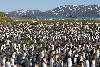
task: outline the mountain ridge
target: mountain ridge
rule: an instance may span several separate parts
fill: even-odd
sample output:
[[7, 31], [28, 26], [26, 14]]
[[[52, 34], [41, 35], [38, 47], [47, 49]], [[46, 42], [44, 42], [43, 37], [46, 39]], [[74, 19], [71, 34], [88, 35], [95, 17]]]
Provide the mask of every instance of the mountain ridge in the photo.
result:
[[54, 8], [54, 9], [43, 12], [39, 10], [25, 10], [23, 9], [15, 11], [9, 12], [8, 11], [8, 16], [11, 17], [27, 17], [40, 16], [70, 16], [74, 17], [79, 16], [91, 16], [95, 17], [96, 16], [100, 16], [100, 6], [98, 5], [86, 5], [88, 6], [82, 5], [63, 5], [65, 6], [61, 6]]

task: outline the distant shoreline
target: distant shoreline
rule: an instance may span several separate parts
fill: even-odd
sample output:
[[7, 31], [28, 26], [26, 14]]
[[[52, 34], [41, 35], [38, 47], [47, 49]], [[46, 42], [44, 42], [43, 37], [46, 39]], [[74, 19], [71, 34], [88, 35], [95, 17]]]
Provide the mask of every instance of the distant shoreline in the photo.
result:
[[74, 17], [66, 16], [34, 16], [31, 18], [95, 18], [100, 19], [100, 16], [95, 17], [91, 16], [92, 17], [84, 16], [78, 16]]

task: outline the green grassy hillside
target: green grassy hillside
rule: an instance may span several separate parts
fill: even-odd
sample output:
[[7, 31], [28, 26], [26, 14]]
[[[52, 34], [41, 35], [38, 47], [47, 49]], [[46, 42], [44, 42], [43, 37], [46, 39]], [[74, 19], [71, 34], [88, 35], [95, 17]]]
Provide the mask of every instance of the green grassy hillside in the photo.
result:
[[12, 22], [13, 22], [13, 20], [7, 16], [4, 12], [0, 12], [0, 24], [4, 24], [7, 23], [5, 24]]

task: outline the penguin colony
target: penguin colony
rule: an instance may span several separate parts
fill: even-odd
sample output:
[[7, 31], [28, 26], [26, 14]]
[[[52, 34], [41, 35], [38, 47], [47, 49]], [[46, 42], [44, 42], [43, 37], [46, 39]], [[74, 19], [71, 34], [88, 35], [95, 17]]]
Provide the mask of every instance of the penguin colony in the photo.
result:
[[98, 25], [99, 24], [91, 23], [70, 23], [64, 23], [60, 22], [54, 23], [47, 23], [43, 22], [39, 23], [35, 22], [36, 23], [30, 23], [26, 22], [28, 23], [19, 23], [15, 25], [16, 24], [4, 25], [0, 25], [0, 63], [0, 67], [100, 67], [100, 29]]

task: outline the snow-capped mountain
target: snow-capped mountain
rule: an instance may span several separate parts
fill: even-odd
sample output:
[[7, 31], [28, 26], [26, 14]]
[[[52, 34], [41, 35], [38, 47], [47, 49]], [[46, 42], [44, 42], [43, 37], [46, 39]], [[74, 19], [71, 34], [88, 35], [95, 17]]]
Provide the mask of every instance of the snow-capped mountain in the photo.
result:
[[86, 6], [82, 5], [64, 5], [66, 6], [61, 6], [49, 11], [46, 11], [50, 14], [53, 14], [57, 16], [100, 16], [100, 6], [98, 5], [90, 5]]
[[22, 9], [20, 10], [9, 12], [8, 11], [8, 16], [13, 17], [30, 17], [36, 15], [38, 15], [43, 12], [39, 11], [40, 10], [26, 10]]
[[43, 12], [39, 10], [25, 10], [23, 9], [11, 12], [8, 13], [8, 16], [13, 17], [27, 17], [40, 16], [74, 16], [72, 17], [81, 16], [95, 16], [93, 17], [98, 16], [100, 16], [100, 6], [98, 5], [86, 5], [88, 6], [80, 5], [63, 5], [65, 6], [61, 6], [54, 9]]

